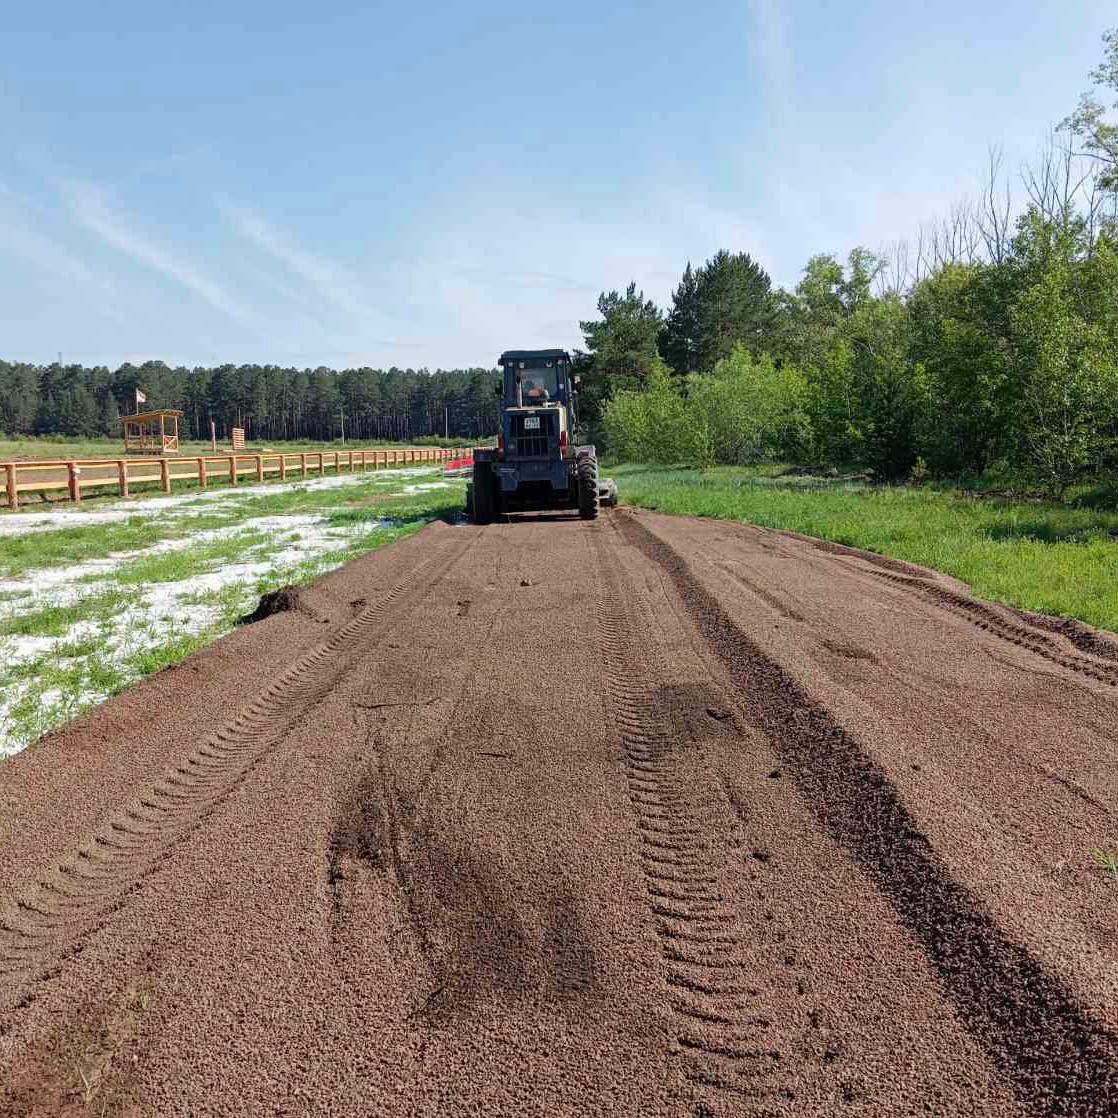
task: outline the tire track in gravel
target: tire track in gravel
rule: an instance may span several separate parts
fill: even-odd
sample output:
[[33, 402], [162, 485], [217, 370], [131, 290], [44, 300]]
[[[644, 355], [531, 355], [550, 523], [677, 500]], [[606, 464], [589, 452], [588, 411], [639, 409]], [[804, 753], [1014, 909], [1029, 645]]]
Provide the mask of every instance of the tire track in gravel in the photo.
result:
[[[79, 953], [83, 939], [103, 928], [112, 915], [127, 904], [128, 897], [177, 845], [190, 837], [289, 731], [334, 686], [354, 657], [378, 642], [386, 612], [443, 575], [473, 542], [456, 539], [412, 569], [375, 603], [367, 606], [316, 649], [302, 657], [228, 723], [170, 769], [154, 787], [114, 815], [70, 857], [60, 862], [56, 875], [46, 877], [0, 916], [0, 982], [20, 986], [29, 979], [50, 977], [55, 969], [44, 969], [52, 958]], [[20, 1003], [34, 996], [25, 992]]]
[[[660, 942], [670, 1024], [684, 1076], [698, 1096], [716, 1108], [729, 1101], [733, 1113], [769, 1114], [795, 1100], [787, 1055], [769, 1035], [773, 1022], [763, 989], [764, 977], [745, 957], [755, 932], [747, 925], [736, 897], [727, 897], [720, 867], [703, 835], [702, 796], [723, 794], [689, 781], [678, 767], [678, 751], [657, 689], [665, 677], [656, 661], [651, 638], [639, 621], [614, 563], [606, 556], [604, 539], [613, 531], [600, 526], [591, 538], [600, 594], [596, 619], [605, 679], [621, 740], [629, 797], [637, 822], [646, 887]], [[701, 1102], [695, 1114], [712, 1114]]]
[[[1118, 687], [1118, 664], [1102, 663], [1062, 651], [1056, 640], [1038, 631], [1039, 627], [1022, 622], [1018, 624], [1006, 619], [993, 607], [928, 581], [875, 569], [873, 575], [972, 623], [977, 627], [1016, 646], [1024, 648], [1058, 666], [1108, 685]], [[1089, 639], [1081, 635], [1077, 638], [1081, 646]], [[1064, 633], [1070, 643], [1075, 643], [1071, 635]], [[1100, 643], [1091, 647], [1106, 647]]]
[[1091, 629], [1074, 619], [1052, 617], [1035, 614], [1027, 615], [1028, 623], [1036, 628], [1055, 633], [1067, 640], [1081, 651], [1102, 659], [1114, 662], [1118, 661], [1118, 641]]
[[[1104, 636], [1086, 628], [1074, 620], [1022, 615], [1028, 625], [1054, 632], [1086, 651], [1105, 659], [1118, 659], [1118, 646]], [[725, 560], [720, 551], [700, 545], [697, 552], [783, 616], [797, 622], [808, 623], [808, 619], [795, 611], [753, 579], [743, 575], [737, 565]], [[1062, 774], [1049, 765], [1022, 756], [1018, 764], [1042, 778], [1059, 784], [1072, 796], [1104, 817], [1113, 817], [1114, 810], [1093, 795], [1077, 781]], [[999, 741], [982, 722], [972, 720], [971, 713], [966, 707], [948, 700], [957, 717], [957, 726], [964, 727], [969, 742], [982, 741], [993, 753], [999, 746]], [[785, 532], [784, 535], [803, 540], [819, 550], [839, 556], [873, 560], [886, 558], [843, 546]], [[854, 645], [838, 646], [824, 638], [820, 643], [830, 651], [855, 659], [873, 658], [872, 654], [858, 651]], [[906, 686], [930, 701], [944, 702], [944, 698], [932, 687], [920, 685], [909, 675]], [[921, 580], [913, 588], [917, 594], [927, 586], [927, 581], [938, 577], [932, 572], [922, 572], [912, 566], [913, 578]], [[967, 605], [985, 610], [983, 604], [961, 595], [954, 595]], [[866, 573], [891, 579], [896, 577], [875, 570]], [[896, 560], [897, 569], [911, 566]], [[1019, 613], [1009, 607], [1001, 607], [1012, 615]]]
[[1025, 948], [1007, 938], [971, 892], [954, 880], [935, 856], [892, 783], [859, 744], [732, 620], [679, 553], [632, 515], [617, 515], [623, 536], [666, 572], [702, 636], [740, 689], [739, 707], [769, 738], [822, 827], [855, 859], [888, 900], [922, 948], [963, 1023], [1012, 1086], [1023, 1108], [1038, 1116], [1090, 1118], [1118, 1113], [1118, 1043]]
[[[475, 658], [467, 672], [459, 678], [454, 696], [441, 720], [443, 726], [439, 741], [413, 789], [410, 802], [404, 806], [387, 763], [388, 743], [374, 715], [376, 708], [368, 709], [357, 703], [357, 708], [364, 711], [363, 733], [366, 750], [376, 758], [358, 778], [335, 817], [327, 854], [327, 881], [331, 894], [331, 918], [330, 945], [336, 961], [348, 924], [346, 882], [349, 876], [349, 863], [360, 862], [388, 878], [407, 913], [422, 954], [434, 971], [431, 947], [415, 897], [415, 889], [409, 865], [401, 850], [400, 807], [405, 806], [414, 814], [416, 801], [423, 796], [445, 757], [447, 747], [460, 731], [460, 714], [468, 689], [489, 666], [482, 658]], [[488, 622], [483, 639], [485, 646], [496, 642], [498, 626], [514, 603], [508, 595], [501, 598]], [[415, 698], [386, 705], [415, 709], [441, 698], [437, 696], [426, 700]], [[493, 584], [499, 584], [500, 557], [508, 553], [498, 550]], [[518, 559], [526, 549], [524, 540], [519, 540]], [[477, 542], [484, 541], [487, 529], [482, 529]], [[426, 680], [416, 677], [412, 685], [420, 685]], [[456, 603], [462, 616], [462, 602]]]

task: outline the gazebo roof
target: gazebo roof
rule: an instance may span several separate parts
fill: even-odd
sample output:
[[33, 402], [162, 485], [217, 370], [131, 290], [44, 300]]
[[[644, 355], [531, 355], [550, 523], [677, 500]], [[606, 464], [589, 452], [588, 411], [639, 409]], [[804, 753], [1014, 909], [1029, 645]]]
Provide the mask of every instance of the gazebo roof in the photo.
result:
[[142, 422], [155, 419], [162, 417], [182, 417], [184, 413], [180, 410], [168, 409], [161, 409], [146, 412], [120, 416], [118, 421], [123, 422]]

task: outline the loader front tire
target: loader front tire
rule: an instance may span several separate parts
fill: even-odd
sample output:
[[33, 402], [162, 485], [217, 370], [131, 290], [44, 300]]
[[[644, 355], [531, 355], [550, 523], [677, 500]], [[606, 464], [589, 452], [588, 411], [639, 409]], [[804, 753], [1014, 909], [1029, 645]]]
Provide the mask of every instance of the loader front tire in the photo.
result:
[[471, 515], [475, 524], [490, 524], [495, 516], [494, 485], [492, 466], [490, 462], [475, 462], [471, 487]]
[[594, 520], [600, 515], [600, 501], [598, 483], [598, 468], [596, 456], [586, 455], [579, 460], [577, 469], [579, 516], [585, 520]]

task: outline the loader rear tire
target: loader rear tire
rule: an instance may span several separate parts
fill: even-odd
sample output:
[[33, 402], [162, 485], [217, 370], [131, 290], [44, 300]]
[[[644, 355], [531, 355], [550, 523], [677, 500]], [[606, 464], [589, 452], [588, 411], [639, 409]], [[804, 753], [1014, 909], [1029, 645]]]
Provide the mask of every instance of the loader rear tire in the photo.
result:
[[598, 468], [596, 456], [586, 455], [579, 460], [577, 469], [579, 516], [585, 520], [594, 520], [600, 515], [600, 501], [598, 483]]
[[494, 487], [493, 473], [491, 463], [485, 462], [475, 462], [471, 487], [471, 515], [475, 524], [490, 524], [495, 516]]

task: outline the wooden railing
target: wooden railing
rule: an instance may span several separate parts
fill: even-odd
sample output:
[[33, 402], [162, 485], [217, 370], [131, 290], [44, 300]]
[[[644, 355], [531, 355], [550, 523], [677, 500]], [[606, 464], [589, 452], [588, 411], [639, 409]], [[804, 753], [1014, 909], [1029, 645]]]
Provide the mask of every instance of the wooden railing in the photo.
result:
[[112, 488], [127, 497], [133, 484], [158, 483], [163, 492], [171, 492], [173, 481], [190, 481], [205, 489], [211, 480], [221, 478], [234, 487], [247, 474], [255, 482], [272, 475], [279, 478], [323, 476], [328, 469], [340, 474], [417, 464], [436, 464], [468, 455], [464, 449], [421, 448], [375, 450], [244, 453], [209, 456], [43, 460], [0, 463], [4, 473], [8, 508], [19, 509], [21, 493], [67, 490], [70, 500], [81, 501], [84, 490]]

